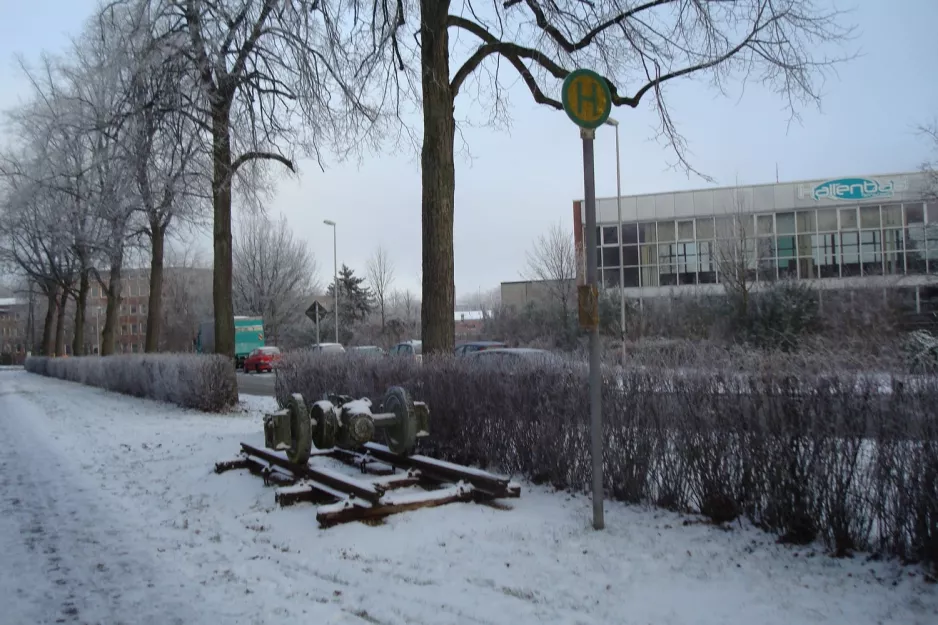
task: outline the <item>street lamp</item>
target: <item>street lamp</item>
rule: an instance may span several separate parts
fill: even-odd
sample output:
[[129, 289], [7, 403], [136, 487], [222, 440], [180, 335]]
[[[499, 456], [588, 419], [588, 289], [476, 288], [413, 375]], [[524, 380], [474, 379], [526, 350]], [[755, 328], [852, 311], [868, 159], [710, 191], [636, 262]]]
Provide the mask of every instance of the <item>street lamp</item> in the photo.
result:
[[620, 149], [619, 134], [619, 122], [610, 117], [604, 123], [615, 128], [616, 164], [618, 229], [617, 240], [618, 238], [620, 255], [619, 270], [620, 310], [620, 330], [622, 334], [622, 364], [625, 365], [625, 304], [624, 281], [624, 268], [623, 245], [621, 195], [622, 197], [621, 184]]
[[339, 307], [338, 303], [339, 299], [339, 289], [337, 269], [337, 233], [336, 222], [326, 219], [328, 220], [324, 220], [324, 224], [332, 227], [334, 235], [334, 288], [335, 304], [334, 308], [335, 338], [335, 342], [339, 344]]

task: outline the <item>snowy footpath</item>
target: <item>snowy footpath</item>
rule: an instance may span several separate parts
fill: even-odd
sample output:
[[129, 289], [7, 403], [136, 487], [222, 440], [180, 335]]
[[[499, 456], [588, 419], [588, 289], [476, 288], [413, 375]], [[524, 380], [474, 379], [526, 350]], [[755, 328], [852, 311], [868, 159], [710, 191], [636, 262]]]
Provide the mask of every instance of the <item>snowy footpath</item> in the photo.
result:
[[606, 532], [591, 531], [589, 500], [523, 484], [522, 499], [510, 501], [510, 511], [464, 503], [392, 516], [381, 525], [348, 524], [321, 531], [316, 525], [314, 509], [307, 503], [279, 510], [272, 490], [243, 470], [214, 475], [214, 462], [235, 457], [240, 440], [262, 445], [261, 412], [271, 407], [273, 399], [245, 396], [240, 410], [228, 415], [205, 415], [12, 370], [0, 372], [0, 623], [11, 625], [49, 623], [126, 624], [331, 623], [370, 624], [548, 624], [647, 625], [736, 623], [750, 625], [937, 623], [938, 586], [924, 582], [920, 570], [857, 558], [837, 561], [824, 555], [822, 548], [781, 547], [760, 531], [736, 525], [729, 531], [697, 523], [684, 526], [684, 516], [607, 503]]

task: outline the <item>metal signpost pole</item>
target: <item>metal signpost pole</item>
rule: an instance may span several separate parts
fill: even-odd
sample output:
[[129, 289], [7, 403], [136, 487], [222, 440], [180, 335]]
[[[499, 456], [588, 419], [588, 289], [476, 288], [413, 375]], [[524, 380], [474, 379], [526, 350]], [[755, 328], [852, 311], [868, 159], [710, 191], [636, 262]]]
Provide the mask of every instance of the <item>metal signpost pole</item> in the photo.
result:
[[335, 326], [335, 342], [339, 344], [339, 286], [337, 268], [337, 231], [336, 222], [329, 220], [324, 220], [324, 223], [332, 227], [334, 234], [334, 290], [335, 302], [333, 314], [335, 318], [334, 322]]
[[321, 345], [320, 334], [320, 311], [318, 306], [316, 306], [314, 313], [315, 314], [316, 336], [317, 341], [316, 342], [317, 345]]
[[619, 138], [619, 122], [612, 118], [608, 118], [606, 124], [615, 127], [616, 174], [617, 202], [617, 210], [618, 232], [617, 239], [619, 243], [619, 284], [620, 306], [620, 332], [622, 336], [622, 342], [621, 363], [624, 367], [625, 361], [625, 314], [624, 267], [622, 221], [622, 204], [620, 147]]
[[597, 530], [604, 529], [603, 490], [603, 437], [601, 395], [602, 387], [599, 325], [597, 239], [594, 148], [595, 129], [605, 123], [611, 110], [611, 94], [605, 80], [594, 72], [580, 69], [570, 73], [563, 83], [562, 98], [565, 112], [581, 129], [583, 153], [586, 235], [586, 269], [585, 284], [578, 288], [578, 313], [580, 326], [589, 331], [589, 386], [590, 408], [590, 438], [592, 478], [593, 527]]

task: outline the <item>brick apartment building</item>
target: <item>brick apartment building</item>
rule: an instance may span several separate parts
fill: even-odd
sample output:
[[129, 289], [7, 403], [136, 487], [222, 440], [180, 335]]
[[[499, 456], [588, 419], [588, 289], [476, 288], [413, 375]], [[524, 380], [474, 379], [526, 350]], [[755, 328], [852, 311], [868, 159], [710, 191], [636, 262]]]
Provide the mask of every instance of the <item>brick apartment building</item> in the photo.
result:
[[[161, 349], [172, 351], [185, 351], [192, 348], [191, 341], [203, 316], [210, 313], [210, 309], [203, 310], [193, 304], [192, 299], [201, 299], [210, 302], [212, 269], [165, 267], [162, 299], [163, 319]], [[145, 269], [127, 270], [122, 278], [122, 301], [119, 313], [116, 341], [116, 350], [120, 353], [143, 353], [145, 345], [149, 298], [149, 270]], [[86, 315], [86, 353], [98, 354], [97, 342], [104, 325], [107, 302], [106, 293], [100, 284], [95, 283], [90, 290]]]
[[[149, 296], [149, 275], [147, 270], [129, 270], [122, 279], [122, 302], [120, 307], [116, 340], [116, 350], [121, 353], [143, 353], [146, 333], [147, 309]], [[100, 284], [95, 283], [91, 286], [86, 311], [86, 327], [90, 326], [90, 332], [86, 342], [86, 353], [97, 354], [99, 347], [97, 343], [104, 326], [107, 302], [106, 293]]]
[[26, 311], [26, 303], [14, 298], [0, 298], [0, 364], [19, 363], [24, 359], [27, 350], [25, 329]]

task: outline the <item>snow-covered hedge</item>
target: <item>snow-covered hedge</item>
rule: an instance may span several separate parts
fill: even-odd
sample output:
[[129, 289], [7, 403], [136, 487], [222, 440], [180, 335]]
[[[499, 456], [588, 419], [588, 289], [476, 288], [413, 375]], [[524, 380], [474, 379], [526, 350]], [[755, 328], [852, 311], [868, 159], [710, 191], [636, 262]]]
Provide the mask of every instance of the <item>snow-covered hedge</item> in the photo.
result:
[[212, 355], [176, 354], [148, 354], [144, 355], [119, 355], [104, 357], [55, 358], [31, 357], [26, 360], [25, 367], [29, 372], [98, 387], [129, 395], [163, 401], [208, 412], [219, 412], [237, 402], [237, 384], [234, 366], [230, 359]]
[[[797, 367], [775, 361], [761, 371], [696, 371], [694, 375], [662, 370], [605, 370], [603, 400], [605, 488], [612, 499], [698, 512], [720, 522], [742, 515], [784, 539], [797, 542], [821, 538], [835, 553], [869, 550], [938, 564], [938, 380], [917, 378], [915, 385], [888, 379], [889, 392], [884, 392], [884, 376], [846, 374], [806, 375]], [[495, 365], [472, 359], [428, 358], [420, 365], [404, 359], [286, 353], [277, 377], [277, 398], [283, 402], [292, 391], [317, 400], [327, 391], [378, 399], [388, 386], [401, 384], [431, 407], [431, 436], [420, 443], [423, 452], [453, 461], [491, 467], [564, 489], [587, 490], [590, 484], [589, 407], [586, 368], [582, 363]]]

